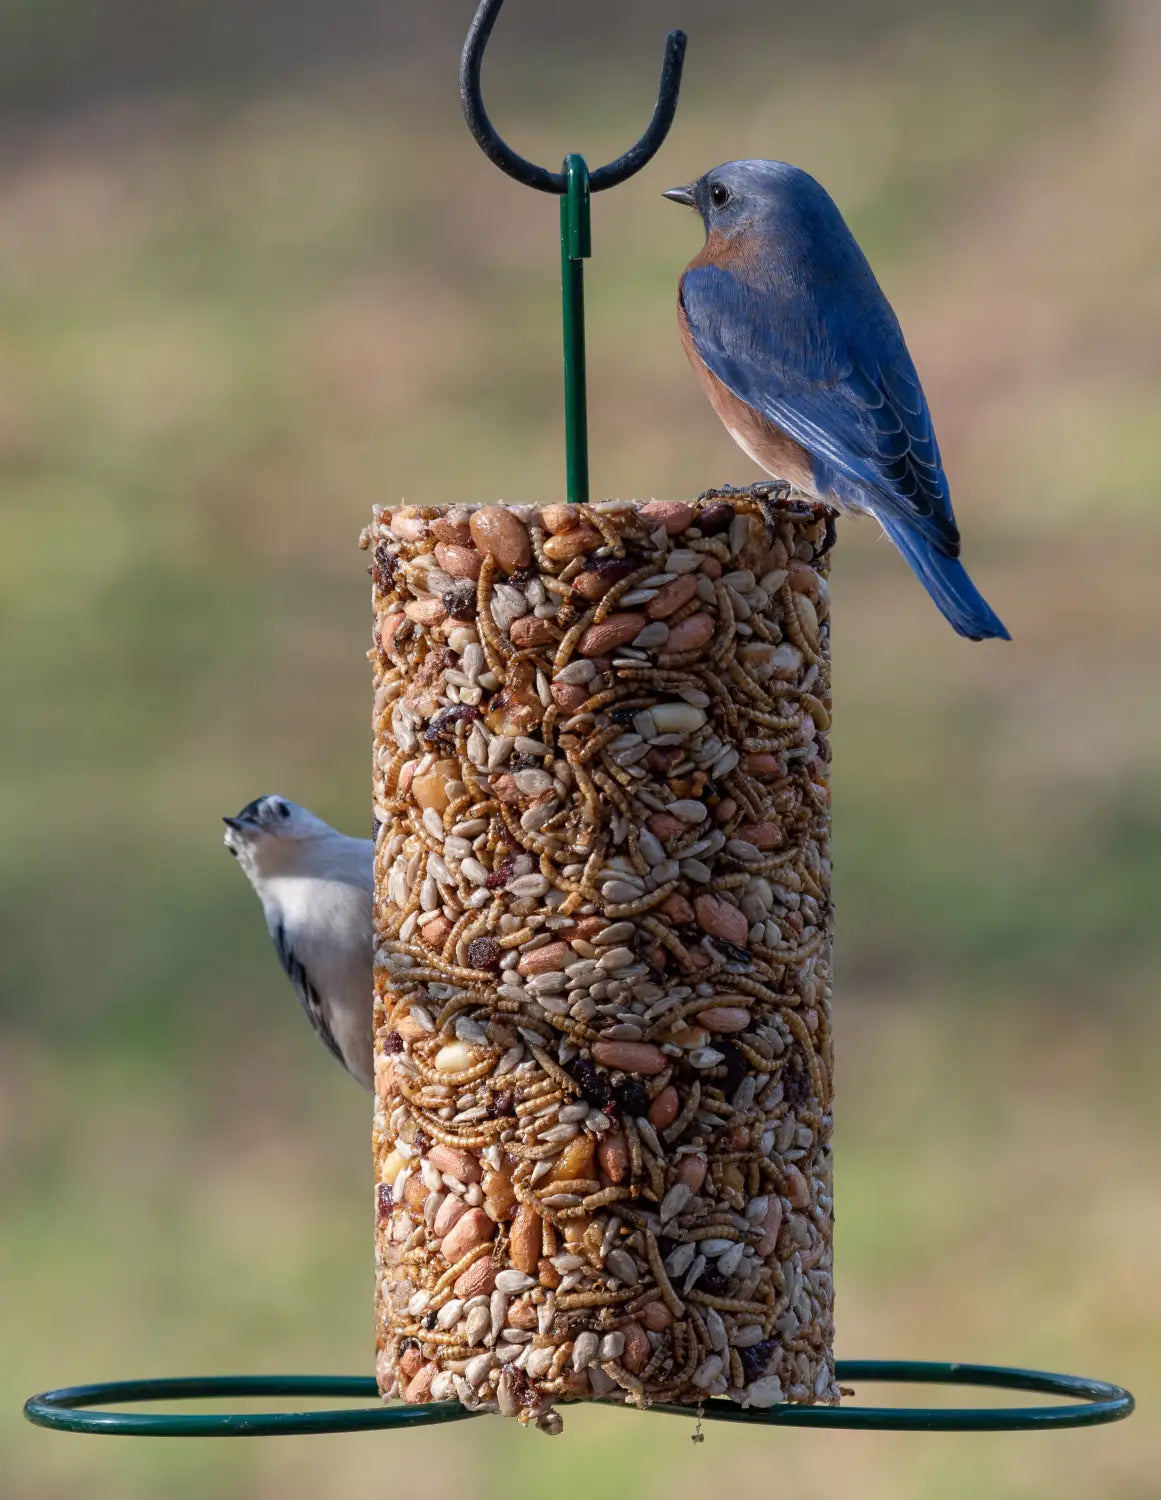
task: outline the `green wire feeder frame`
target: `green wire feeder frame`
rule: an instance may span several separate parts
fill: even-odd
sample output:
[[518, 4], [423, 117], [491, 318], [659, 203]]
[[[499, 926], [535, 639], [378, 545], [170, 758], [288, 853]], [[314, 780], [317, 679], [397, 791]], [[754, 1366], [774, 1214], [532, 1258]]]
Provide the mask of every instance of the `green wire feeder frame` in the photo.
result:
[[[266, 1436], [396, 1429], [451, 1422], [481, 1415], [454, 1402], [415, 1404], [381, 1402], [373, 1377], [296, 1375], [174, 1378], [100, 1383], [52, 1390], [28, 1399], [23, 1414], [35, 1425], [73, 1432], [160, 1437]], [[637, 143], [620, 158], [590, 173], [583, 156], [568, 154], [558, 174], [520, 157], [498, 136], [484, 108], [479, 80], [483, 54], [504, 0], [482, 0], [472, 21], [461, 59], [459, 91], [469, 129], [485, 154], [508, 175], [527, 186], [560, 196], [567, 499], [573, 504], [589, 499], [584, 316], [583, 261], [591, 255], [590, 194], [622, 183], [644, 167], [663, 143], [675, 115], [686, 42], [683, 32], [672, 31], [667, 38], [658, 97], [650, 124]], [[785, 1403], [762, 1409], [745, 1409], [722, 1398], [707, 1400], [701, 1407], [656, 1404], [648, 1411], [697, 1419], [764, 1425], [904, 1431], [1022, 1431], [1098, 1425], [1121, 1420], [1135, 1409], [1132, 1393], [1114, 1384], [1061, 1374], [973, 1364], [906, 1361], [850, 1360], [836, 1363], [836, 1379], [849, 1385], [867, 1382], [975, 1387], [1064, 1397], [1065, 1405], [944, 1408], [940, 1407], [810, 1406]], [[101, 1409], [106, 1403], [263, 1398], [368, 1399], [374, 1405], [342, 1409], [211, 1414], [133, 1413]]]
[[[263, 1436], [364, 1431], [440, 1424], [482, 1415], [453, 1402], [420, 1404], [382, 1403], [372, 1376], [237, 1376], [111, 1382], [51, 1391], [29, 1399], [23, 1411], [30, 1422], [59, 1430], [117, 1435], [191, 1437]], [[1135, 1408], [1131, 1393], [1112, 1384], [1059, 1374], [979, 1365], [897, 1361], [838, 1361], [835, 1372], [840, 1381], [975, 1386], [1069, 1397], [1074, 1405], [960, 1408], [780, 1405], [751, 1411], [716, 1397], [700, 1408], [662, 1404], [647, 1408], [651, 1413], [765, 1425], [884, 1430], [959, 1431], [1010, 1431], [1098, 1425], [1123, 1419]], [[91, 1409], [103, 1403], [125, 1404], [154, 1401], [259, 1397], [367, 1398], [375, 1405], [336, 1410], [181, 1415], [170, 1413], [146, 1415]]]

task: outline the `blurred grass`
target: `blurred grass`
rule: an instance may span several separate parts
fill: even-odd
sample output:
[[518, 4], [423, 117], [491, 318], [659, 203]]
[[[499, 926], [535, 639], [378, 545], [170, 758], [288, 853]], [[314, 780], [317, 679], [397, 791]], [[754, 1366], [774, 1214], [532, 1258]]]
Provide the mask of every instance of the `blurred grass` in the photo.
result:
[[[264, 790], [284, 790], [356, 833], [366, 826], [366, 575], [355, 541], [373, 503], [458, 497], [555, 498], [561, 485], [554, 207], [487, 169], [463, 130], [442, 76], [350, 70], [241, 93], [109, 97], [80, 113], [8, 120], [0, 188], [0, 861], [0, 1278], [5, 1304], [0, 1390], [6, 1497], [371, 1494], [582, 1497], [598, 1489], [671, 1499], [724, 1483], [757, 1495], [775, 1482], [807, 1500], [838, 1495], [1142, 1500], [1154, 1494], [1161, 1449], [1147, 1409], [1125, 1427], [1045, 1438], [721, 1433], [687, 1450], [685, 1425], [626, 1413], [574, 1413], [556, 1444], [485, 1421], [434, 1434], [214, 1445], [106, 1443], [33, 1432], [15, 1418], [25, 1394], [61, 1382], [190, 1371], [370, 1368], [367, 1105], [317, 1050], [275, 969], [252, 897], [219, 846], [217, 818]], [[596, 201], [589, 297], [594, 490], [678, 496], [749, 474], [686, 371], [672, 331], [672, 288], [698, 234], [657, 192], [730, 155], [781, 154], [814, 170], [838, 195], [899, 311], [936, 412], [973, 574], [1014, 632], [1011, 648], [971, 648], [950, 636], [872, 527], [845, 525], [835, 569], [835, 808], [840, 939], [839, 1352], [1036, 1364], [1121, 1380], [1158, 1397], [1158, 898], [1161, 881], [1161, 699], [1157, 696], [1160, 431], [1158, 17], [1127, 3], [981, 13], [950, 4], [831, 54], [788, 31], [776, 63], [726, 37], [694, 38], [686, 100], [667, 150], [632, 187]], [[521, 149], [550, 161], [577, 141], [604, 160], [639, 128], [639, 79], [592, 89], [529, 57], [498, 64], [496, 118]]]

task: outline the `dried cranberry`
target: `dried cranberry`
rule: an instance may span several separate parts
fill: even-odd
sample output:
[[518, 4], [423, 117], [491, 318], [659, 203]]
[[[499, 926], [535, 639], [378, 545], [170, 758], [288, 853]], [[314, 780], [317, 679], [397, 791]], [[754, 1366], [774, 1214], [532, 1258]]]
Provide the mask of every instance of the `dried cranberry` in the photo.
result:
[[472, 940], [468, 945], [467, 954], [469, 967], [477, 969], [494, 969], [498, 967], [502, 954], [500, 943], [492, 936], [484, 935]]
[[515, 1102], [513, 1091], [501, 1091], [493, 1096], [489, 1108], [489, 1114], [492, 1119], [512, 1114]]
[[782, 1072], [782, 1078], [784, 1099], [792, 1111], [796, 1113], [806, 1105], [812, 1095], [812, 1084], [807, 1066], [800, 1056], [794, 1054], [787, 1061]]
[[511, 586], [522, 589], [536, 577], [531, 567], [514, 569], [508, 576], [508, 581]]
[[726, 940], [715, 937], [713, 941], [715, 945], [723, 955], [727, 962], [746, 965], [751, 963], [751, 957], [747, 950]]
[[442, 602], [451, 617], [458, 620], [465, 621], [475, 618], [477, 613], [477, 594], [475, 585], [469, 581], [461, 581], [448, 588], [442, 595]]
[[514, 771], [526, 769], [539, 768], [543, 766], [543, 755], [522, 752], [511, 756], [509, 760], [509, 768]]
[[632, 726], [635, 716], [641, 712], [640, 708], [625, 707], [613, 709], [609, 716], [611, 721], [623, 727]]
[[396, 1054], [402, 1052], [404, 1046], [404, 1042], [400, 1033], [395, 1030], [391, 1030], [388, 1034], [385, 1040], [385, 1050], [387, 1054]]
[[746, 1385], [760, 1377], [765, 1371], [778, 1347], [778, 1340], [767, 1339], [749, 1347], [738, 1350], [740, 1360]]
[[382, 593], [390, 592], [394, 587], [398, 566], [398, 558], [388, 547], [385, 542], [379, 541], [374, 550], [371, 572], [374, 584]]
[[714, 1296], [724, 1296], [727, 1292], [729, 1285], [728, 1278], [714, 1269], [707, 1269], [702, 1274], [697, 1283], [699, 1289], [709, 1295]]
[[506, 1375], [512, 1395], [521, 1408], [537, 1408], [540, 1403], [540, 1397], [536, 1387], [526, 1373], [513, 1365], [508, 1365]]
[[454, 748], [455, 740], [455, 726], [462, 722], [469, 722], [480, 717], [479, 710], [473, 705], [453, 704], [437, 712], [424, 729], [423, 736], [426, 742], [446, 748]]
[[641, 565], [641, 557], [628, 557], [622, 558], [593, 558], [587, 562], [585, 571], [593, 573], [607, 582], [614, 582], [637, 570]]
[[698, 513], [697, 523], [704, 534], [708, 535], [727, 529], [735, 516], [735, 510], [732, 504], [722, 501], [713, 501], [704, 505]]
[[724, 1082], [724, 1090], [727, 1098], [731, 1098], [748, 1072], [747, 1064], [740, 1050], [733, 1042], [718, 1036], [714, 1043], [715, 1048], [724, 1055], [726, 1074]]
[[614, 1088], [614, 1095], [626, 1115], [637, 1117], [646, 1115], [649, 1108], [649, 1097], [644, 1085], [635, 1079], [626, 1079]]
[[613, 1099], [613, 1091], [606, 1076], [589, 1059], [577, 1058], [567, 1065], [570, 1073], [577, 1083], [584, 1098], [594, 1108], [604, 1110], [610, 1105]]
[[391, 1186], [385, 1183], [377, 1184], [376, 1202], [376, 1215], [377, 1223], [380, 1227], [388, 1221], [393, 1205], [393, 1195]]
[[489, 873], [485, 882], [486, 888], [492, 890], [498, 889], [506, 885], [513, 875], [515, 867], [513, 858], [509, 856], [503, 859], [500, 864]]
[[667, 776], [672, 768], [687, 753], [683, 746], [663, 746], [653, 748], [645, 758], [646, 765], [660, 775]]

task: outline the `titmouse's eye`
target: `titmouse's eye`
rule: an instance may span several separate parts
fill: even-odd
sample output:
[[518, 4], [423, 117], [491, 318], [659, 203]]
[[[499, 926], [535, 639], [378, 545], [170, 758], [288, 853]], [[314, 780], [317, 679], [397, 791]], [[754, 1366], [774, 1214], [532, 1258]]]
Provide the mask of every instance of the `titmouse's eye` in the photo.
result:
[[287, 820], [290, 816], [290, 810], [287, 804], [282, 801], [276, 802], [276, 811], [279, 817]]
[[726, 206], [731, 198], [730, 190], [724, 184], [716, 183], [711, 186], [709, 195], [711, 204], [715, 208], [720, 209]]

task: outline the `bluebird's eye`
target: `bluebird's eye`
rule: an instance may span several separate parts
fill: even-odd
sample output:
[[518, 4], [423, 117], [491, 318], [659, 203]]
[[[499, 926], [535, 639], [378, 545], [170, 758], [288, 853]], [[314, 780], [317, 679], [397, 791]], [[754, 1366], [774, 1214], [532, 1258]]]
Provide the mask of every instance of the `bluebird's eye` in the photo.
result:
[[709, 195], [712, 206], [717, 209], [724, 208], [731, 198], [730, 190], [723, 184], [717, 183], [711, 186]]

